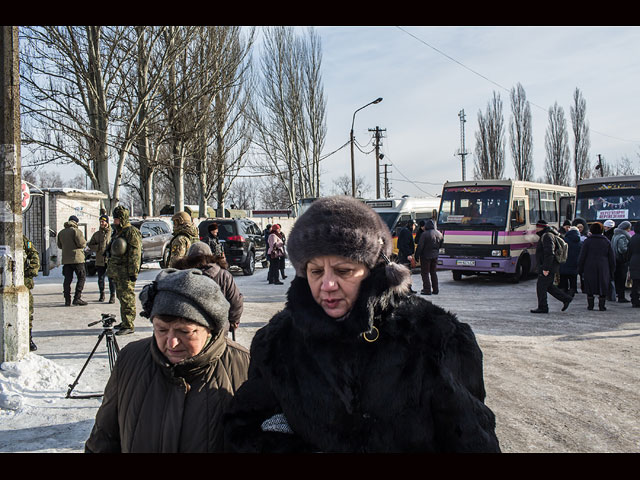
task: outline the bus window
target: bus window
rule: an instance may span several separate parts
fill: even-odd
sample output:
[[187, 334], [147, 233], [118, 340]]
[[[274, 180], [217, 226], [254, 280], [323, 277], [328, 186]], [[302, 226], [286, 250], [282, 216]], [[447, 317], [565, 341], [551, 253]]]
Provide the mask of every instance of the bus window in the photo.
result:
[[526, 224], [525, 211], [525, 206], [524, 199], [513, 200], [511, 223], [511, 228], [514, 229], [521, 226]]
[[557, 210], [555, 198], [555, 192], [549, 191], [541, 191], [540, 194], [541, 218], [545, 220], [549, 223], [557, 223], [558, 219], [557, 214]]
[[570, 196], [562, 196], [559, 200], [559, 204], [560, 216], [559, 222], [560, 226], [566, 219], [572, 220], [573, 218], [574, 201], [574, 197]]
[[450, 187], [443, 189], [442, 204], [438, 220], [439, 225], [449, 228], [459, 225], [479, 225], [504, 227], [506, 224], [509, 204], [510, 186], [468, 186], [466, 187]]
[[541, 219], [540, 214], [540, 191], [536, 189], [529, 189], [529, 218], [531, 223], [534, 224]]

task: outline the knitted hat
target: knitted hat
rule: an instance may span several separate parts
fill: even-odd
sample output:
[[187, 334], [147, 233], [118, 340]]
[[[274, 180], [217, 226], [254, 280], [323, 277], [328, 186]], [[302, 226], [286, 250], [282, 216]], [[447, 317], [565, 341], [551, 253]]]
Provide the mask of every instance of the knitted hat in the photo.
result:
[[99, 220], [99, 221], [103, 221], [103, 220], [108, 223], [109, 223], [109, 217], [106, 215], [100, 215]]
[[631, 223], [628, 221], [622, 221], [618, 227], [618, 228], [622, 230], [629, 230], [631, 227]]
[[71, 215], [68, 220], [71, 221], [78, 223], [79, 221], [78, 217], [74, 215]]
[[566, 219], [563, 223], [563, 227], [566, 226], [571, 226], [571, 221], [568, 219]]
[[[387, 263], [392, 250], [392, 238], [388, 227], [373, 209], [361, 201], [349, 196], [333, 196], [316, 199], [310, 206], [296, 221], [289, 235], [288, 242], [289, 259], [300, 277], [306, 277], [306, 265], [312, 259], [319, 256], [336, 255], [361, 263], [371, 269], [378, 265]], [[389, 263], [387, 267], [387, 277], [393, 286], [406, 283], [411, 274], [408, 269], [395, 263]]]
[[197, 241], [192, 244], [187, 252], [187, 256], [202, 255], [213, 255], [210, 246], [206, 243], [201, 241]]
[[603, 223], [604, 227], [606, 227], [610, 228], [615, 227], [615, 223], [612, 219], [608, 219]]
[[156, 315], [170, 315], [180, 317], [194, 322], [211, 329], [214, 335], [223, 329], [228, 328], [228, 318], [229, 304], [217, 283], [197, 269], [180, 270], [169, 268], [161, 271], [153, 282], [145, 286], [140, 294], [142, 309], [141, 316], [152, 319]]
[[537, 227], [544, 227], [548, 226], [547, 220], [541, 219], [537, 221], [536, 226]]

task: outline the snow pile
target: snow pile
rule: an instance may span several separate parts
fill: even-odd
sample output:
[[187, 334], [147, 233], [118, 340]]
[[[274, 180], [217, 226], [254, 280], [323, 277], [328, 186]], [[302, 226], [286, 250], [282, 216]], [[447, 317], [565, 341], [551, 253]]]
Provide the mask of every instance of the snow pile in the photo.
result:
[[5, 362], [0, 365], [0, 415], [8, 414], [7, 411], [20, 412], [29, 407], [39, 404], [39, 400], [44, 398], [46, 403], [53, 393], [58, 396], [67, 390], [74, 377], [72, 372], [43, 357], [30, 352], [22, 359], [16, 362]]

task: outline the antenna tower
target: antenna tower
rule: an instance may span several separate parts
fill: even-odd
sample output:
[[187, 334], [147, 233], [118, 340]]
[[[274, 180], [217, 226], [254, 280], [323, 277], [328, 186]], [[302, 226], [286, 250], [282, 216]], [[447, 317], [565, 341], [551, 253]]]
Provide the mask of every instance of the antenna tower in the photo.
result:
[[461, 140], [461, 147], [457, 154], [461, 157], [462, 175], [462, 181], [466, 180], [465, 158], [468, 153], [465, 147], [465, 139], [464, 124], [466, 121], [464, 110], [463, 108], [459, 113], [460, 122]]

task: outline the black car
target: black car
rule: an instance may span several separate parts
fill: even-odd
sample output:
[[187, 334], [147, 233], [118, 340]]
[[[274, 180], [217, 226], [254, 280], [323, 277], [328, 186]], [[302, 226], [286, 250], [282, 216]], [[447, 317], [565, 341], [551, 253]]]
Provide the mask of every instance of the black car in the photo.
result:
[[[161, 268], [165, 268], [167, 258], [169, 251], [168, 247], [173, 237], [172, 230], [166, 221], [159, 219], [144, 219], [144, 220], [132, 218], [129, 222], [140, 231], [142, 236], [142, 258], [141, 263], [159, 262]], [[96, 252], [85, 249], [86, 267], [88, 275], [96, 275], [95, 258]]]
[[226, 259], [229, 265], [241, 268], [245, 275], [250, 275], [254, 274], [256, 262], [261, 262], [263, 267], [267, 267], [268, 263], [266, 256], [266, 243], [262, 232], [259, 226], [251, 220], [244, 218], [236, 218], [234, 219], [224, 218], [218, 219], [206, 219], [201, 221], [198, 226], [199, 236], [202, 241], [207, 242], [209, 235], [208, 228], [210, 224], [214, 222], [218, 224], [218, 238], [224, 249]]

